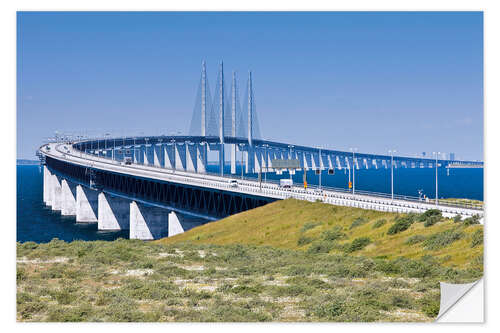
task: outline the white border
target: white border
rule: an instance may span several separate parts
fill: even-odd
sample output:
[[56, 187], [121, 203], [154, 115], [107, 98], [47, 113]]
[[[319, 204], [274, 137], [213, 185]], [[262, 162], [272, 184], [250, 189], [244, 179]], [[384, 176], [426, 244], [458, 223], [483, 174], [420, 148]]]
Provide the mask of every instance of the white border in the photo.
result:
[[[471, 331], [498, 326], [499, 318], [498, 312], [500, 308], [495, 298], [500, 295], [497, 281], [498, 269], [495, 253], [500, 253], [498, 244], [500, 217], [496, 202], [500, 197], [498, 192], [499, 178], [494, 171], [499, 167], [498, 156], [500, 106], [498, 100], [500, 85], [499, 78], [499, 42], [500, 20], [498, 1], [451, 1], [429, 0], [413, 1], [381, 0], [377, 1], [361, 0], [355, 2], [343, 1], [304, 1], [290, 0], [281, 5], [278, 1], [266, 0], [255, 0], [243, 2], [216, 0], [167, 3], [163, 1], [135, 1], [125, 0], [114, 2], [93, 0], [68, 2], [60, 0], [28, 1], [19, 0], [15, 2], [1, 2], [0, 19], [0, 32], [2, 39], [0, 88], [1, 118], [2, 159], [1, 163], [2, 187], [1, 196], [3, 229], [2, 256], [4, 260], [2, 279], [2, 302], [1, 315], [4, 331], [37, 331], [44, 330], [57, 331], [99, 329], [111, 330], [118, 329], [125, 332], [145, 328], [149, 331], [181, 330], [231, 332], [235, 330], [251, 330], [301, 332], [305, 329], [325, 332], [339, 329], [358, 330], [367, 330], [371, 332], [402, 331], [411, 331], [452, 329], [456, 331]], [[486, 229], [485, 278], [486, 302], [485, 325], [429, 324], [256, 324], [170, 324], [166, 325], [152, 324], [76, 324], [15, 324], [15, 248], [14, 244], [16, 219], [16, 185], [14, 161], [16, 157], [16, 84], [16, 10], [217, 10], [362, 10], [366, 11], [375, 10], [444, 10], [449, 11], [484, 10], [485, 80], [485, 171]], [[489, 253], [493, 259], [489, 261]]]

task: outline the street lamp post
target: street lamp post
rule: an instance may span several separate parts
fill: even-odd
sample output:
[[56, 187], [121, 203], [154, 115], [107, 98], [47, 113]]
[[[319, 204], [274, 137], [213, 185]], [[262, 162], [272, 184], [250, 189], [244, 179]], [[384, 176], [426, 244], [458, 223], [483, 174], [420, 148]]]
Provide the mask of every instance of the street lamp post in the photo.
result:
[[[289, 160], [293, 159], [292, 158], [292, 148], [295, 146], [291, 145], [288, 145], [288, 146], [290, 150], [289, 156]], [[292, 180], [292, 173], [290, 168], [289, 172], [290, 176], [290, 180]], [[305, 170], [304, 171], [305, 173]]]
[[397, 151], [393, 150], [389, 150], [389, 152], [391, 155], [391, 200], [394, 200], [393, 182], [393, 164], [394, 166], [393, 159], [393, 154]]
[[243, 160], [244, 154], [243, 150], [244, 144], [240, 143], [239, 142], [241, 157], [241, 178], [243, 181]]
[[263, 144], [263, 145], [265, 148], [265, 168], [264, 175], [265, 181], [263, 182], [267, 183], [267, 175], [268, 165], [268, 161], [267, 148], [270, 146], [267, 144]]
[[319, 148], [319, 189], [321, 190], [322, 185], [321, 180], [322, 172], [321, 165], [322, 163], [321, 148]]
[[351, 148], [352, 153], [353, 167], [353, 177], [352, 179], [353, 181], [352, 188], [353, 186], [352, 193], [355, 194], [355, 168], [356, 170], [355, 161], [355, 151], [357, 151], [357, 148]]
[[435, 205], [438, 206], [438, 154], [439, 156], [440, 152], [433, 152], [434, 155], [435, 153]]
[[176, 156], [176, 146], [175, 141], [176, 143], [175, 139], [171, 139], [170, 141], [173, 145], [174, 151], [174, 156], [172, 168], [174, 174], [175, 173], [176, 161], [175, 154]]

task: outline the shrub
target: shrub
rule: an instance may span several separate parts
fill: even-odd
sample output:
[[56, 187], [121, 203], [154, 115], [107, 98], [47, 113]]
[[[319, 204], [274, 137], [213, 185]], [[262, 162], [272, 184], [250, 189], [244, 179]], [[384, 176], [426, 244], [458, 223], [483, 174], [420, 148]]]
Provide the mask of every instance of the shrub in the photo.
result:
[[463, 233], [459, 231], [453, 229], [449, 229], [442, 232], [436, 233], [429, 236], [424, 242], [424, 247], [429, 250], [437, 250], [445, 247], [457, 240], [463, 237]]
[[465, 226], [473, 225], [481, 223], [479, 222], [480, 218], [479, 215], [476, 214], [471, 217], [465, 219], [463, 223], [464, 223]]
[[427, 210], [418, 216], [419, 221], [422, 222], [426, 221], [429, 217], [438, 216], [436, 217], [442, 218], [442, 212], [438, 209], [431, 209]]
[[440, 217], [436, 215], [432, 215], [434, 216], [429, 216], [425, 221], [424, 225], [425, 227], [429, 227], [435, 224], [440, 221], [441, 217]]
[[318, 306], [314, 308], [313, 313], [318, 317], [323, 319], [334, 320], [338, 318], [340, 316], [346, 311], [344, 302], [338, 299], [336, 299], [332, 301], [325, 304], [318, 305]]
[[396, 219], [395, 223], [391, 226], [387, 232], [390, 235], [399, 233], [404, 231], [408, 229], [414, 222], [414, 218], [411, 216], [404, 216], [406, 217], [401, 217], [397, 219]]
[[380, 219], [376, 221], [373, 225], [372, 229], [380, 228], [381, 227], [386, 224], [387, 221], [384, 219]]
[[416, 235], [409, 237], [405, 242], [406, 245], [413, 245], [424, 241], [427, 238], [423, 235]]
[[306, 222], [301, 229], [301, 232], [306, 232], [306, 231], [314, 228], [322, 224], [321, 222]]
[[462, 216], [459, 214], [458, 214], [453, 217], [453, 221], [456, 223], [458, 223], [462, 221]]
[[371, 244], [371, 239], [367, 237], [362, 237], [354, 239], [345, 249], [345, 252], [350, 253], [360, 250], [367, 246], [370, 242]]
[[322, 233], [322, 239], [326, 241], [334, 241], [345, 237], [347, 235], [339, 230], [342, 228], [336, 227], [331, 230], [327, 230]]
[[331, 251], [333, 248], [334, 243], [326, 241], [316, 241], [308, 248], [307, 253], [312, 254], [323, 253], [327, 253]]
[[301, 246], [311, 243], [313, 239], [309, 237], [307, 237], [303, 235], [301, 235], [298, 240], [297, 243], [298, 246]]
[[395, 307], [407, 309], [412, 309], [413, 307], [413, 303], [412, 298], [408, 295], [404, 293], [397, 293], [392, 295], [391, 300], [391, 305], [395, 306]]
[[367, 222], [364, 218], [360, 217], [359, 217], [355, 219], [352, 223], [350, 227], [350, 229], [352, 229], [356, 227], [360, 226], [366, 223]]
[[440, 306], [440, 297], [438, 293], [429, 293], [431, 294], [426, 294], [426, 295], [419, 299], [419, 303], [422, 308], [422, 311], [429, 317], [433, 318], [437, 316], [439, 312]]
[[479, 245], [483, 244], [483, 239], [484, 235], [483, 233], [483, 229], [478, 229], [472, 234], [471, 238], [471, 248], [475, 247]]

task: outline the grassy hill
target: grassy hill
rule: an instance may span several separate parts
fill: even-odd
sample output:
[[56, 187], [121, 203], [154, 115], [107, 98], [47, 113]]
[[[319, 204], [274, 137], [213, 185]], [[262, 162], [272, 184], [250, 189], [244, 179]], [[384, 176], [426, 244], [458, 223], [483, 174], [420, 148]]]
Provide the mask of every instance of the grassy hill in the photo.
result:
[[[425, 222], [416, 221], [406, 230], [393, 234], [388, 234], [389, 229], [398, 221], [407, 218], [407, 214], [388, 213], [326, 204], [318, 202], [311, 202], [289, 199], [276, 202], [248, 211], [237, 214], [216, 222], [209, 223], [192, 229], [184, 233], [157, 241], [162, 244], [175, 244], [183, 242], [198, 244], [215, 244], [219, 245], [234, 244], [265, 245], [281, 248], [302, 250], [312, 252], [345, 253], [361, 256], [392, 259], [402, 256], [415, 259], [430, 255], [444, 265], [464, 269], [476, 264], [477, 260], [481, 260], [483, 251], [482, 236], [483, 226], [478, 224], [473, 225], [444, 218], [438, 219], [433, 225], [425, 226]], [[418, 218], [415, 214], [409, 218]]]

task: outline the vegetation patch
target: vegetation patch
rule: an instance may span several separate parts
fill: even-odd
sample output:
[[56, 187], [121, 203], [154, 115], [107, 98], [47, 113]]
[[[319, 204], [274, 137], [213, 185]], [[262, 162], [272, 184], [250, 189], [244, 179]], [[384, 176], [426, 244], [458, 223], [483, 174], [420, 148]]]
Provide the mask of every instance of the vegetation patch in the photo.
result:
[[423, 235], [415, 235], [408, 237], [405, 242], [406, 245], [413, 245], [425, 241], [427, 237]]
[[464, 236], [463, 232], [455, 229], [448, 229], [448, 230], [430, 235], [423, 243], [425, 248], [429, 250], [437, 250], [443, 248], [460, 239]]
[[466, 226], [475, 225], [480, 223], [480, 219], [479, 215], [474, 215], [471, 217], [467, 217], [469, 218], [464, 219], [463, 224]]
[[352, 229], [362, 225], [368, 222], [364, 219], [365, 218], [359, 217], [355, 219], [350, 226], [349, 230], [350, 229]]
[[350, 244], [346, 244], [345, 248], [345, 252], [350, 253], [361, 250], [362, 249], [372, 242], [370, 238], [368, 237], [361, 237], [353, 240]]
[[410, 228], [411, 225], [415, 222], [415, 218], [413, 216], [410, 215], [397, 218], [394, 224], [388, 229], [387, 234], [392, 235], [402, 232]]
[[478, 229], [472, 234], [471, 239], [471, 247], [473, 248], [479, 245], [482, 245], [483, 243], [484, 234], [483, 233], [483, 229]]
[[373, 224], [372, 229], [376, 229], [381, 227], [387, 223], [386, 219], [380, 219], [378, 220]]
[[[248, 321], [432, 321], [439, 306], [439, 281], [458, 283], [474, 281], [482, 275], [482, 256], [477, 256], [477, 264], [466, 269], [445, 267], [431, 256], [425, 256], [416, 260], [403, 257], [376, 259], [344, 253], [337, 237], [333, 240], [319, 232], [307, 251], [278, 248], [273, 246], [195, 244], [186, 242], [175, 244], [129, 240], [82, 242], [78, 241], [69, 243], [56, 240], [45, 245], [17, 244], [17, 321], [90, 321], [135, 322], [194, 321], [199, 322]], [[365, 236], [346, 242], [355, 253], [367, 245], [372, 238]], [[127, 275], [126, 272], [151, 270], [151, 274]], [[123, 251], [132, 251], [134, 260], [127, 261]], [[343, 232], [338, 228], [331, 226], [324, 230]], [[115, 258], [110, 262], [102, 258], [109, 254]], [[189, 270], [188, 267], [204, 267], [204, 270]], [[58, 260], [63, 254], [68, 259], [63, 263]]]

